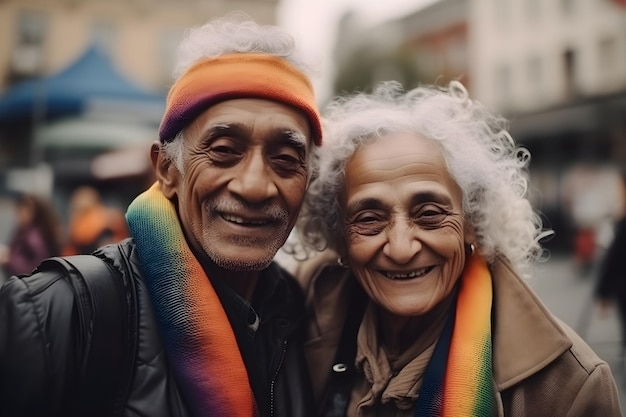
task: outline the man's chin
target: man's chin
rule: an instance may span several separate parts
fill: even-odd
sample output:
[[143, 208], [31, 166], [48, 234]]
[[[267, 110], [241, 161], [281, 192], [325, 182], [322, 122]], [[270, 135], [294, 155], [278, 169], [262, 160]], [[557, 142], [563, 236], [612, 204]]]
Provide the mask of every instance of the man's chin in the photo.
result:
[[273, 256], [258, 258], [249, 258], [238, 256], [233, 257], [219, 256], [211, 256], [212, 261], [221, 268], [226, 270], [237, 271], [260, 271], [267, 268], [271, 263], [273, 259]]

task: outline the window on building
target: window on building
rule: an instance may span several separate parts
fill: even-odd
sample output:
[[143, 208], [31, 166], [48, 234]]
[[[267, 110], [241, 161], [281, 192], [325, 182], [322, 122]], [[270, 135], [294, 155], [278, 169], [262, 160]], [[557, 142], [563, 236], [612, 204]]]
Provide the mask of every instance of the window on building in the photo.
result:
[[567, 49], [563, 54], [564, 81], [565, 85], [565, 99], [571, 99], [575, 97], [577, 93], [576, 79], [577, 75], [577, 65], [576, 52], [572, 49]]
[[44, 49], [45, 37], [47, 30], [47, 15], [41, 11], [24, 10], [19, 13], [16, 29], [17, 28], [11, 63], [11, 81], [16, 81], [22, 78], [32, 77], [42, 72], [44, 61]]
[[456, 76], [460, 75], [467, 71], [467, 64], [468, 60], [467, 53], [467, 41], [465, 36], [459, 35], [450, 38], [446, 45], [445, 56], [447, 70]]
[[569, 16], [575, 14], [576, 9], [578, 0], [561, 0], [561, 7], [562, 11], [565, 16]]
[[601, 38], [598, 45], [598, 65], [600, 71], [605, 71], [608, 69], [614, 68], [618, 63], [618, 48], [616, 39], [612, 37]]
[[526, 15], [530, 23], [534, 23], [540, 18], [541, 14], [541, 0], [526, 0], [525, 5], [526, 11], [525, 9]]
[[509, 107], [512, 100], [512, 71], [510, 65], [506, 64], [501, 64], [496, 71], [496, 78], [495, 76], [496, 84], [497, 98], [500, 105], [505, 109]]
[[535, 96], [536, 99], [542, 94], [543, 90], [543, 74], [542, 61], [539, 56], [533, 56], [528, 60], [527, 65], [527, 73], [528, 81], [529, 85]]
[[509, 0], [493, 0], [493, 9], [495, 13], [495, 19], [500, 29], [506, 29], [510, 23], [510, 4]]

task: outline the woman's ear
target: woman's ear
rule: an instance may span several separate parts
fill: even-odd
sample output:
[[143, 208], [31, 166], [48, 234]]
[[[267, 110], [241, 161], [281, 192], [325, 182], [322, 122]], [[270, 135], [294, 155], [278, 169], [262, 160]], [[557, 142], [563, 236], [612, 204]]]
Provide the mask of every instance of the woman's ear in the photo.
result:
[[464, 243], [468, 245], [472, 244], [475, 245], [477, 239], [476, 232], [474, 228], [471, 224], [466, 221], [464, 227]]
[[166, 155], [160, 142], [156, 141], [151, 144], [150, 155], [156, 178], [159, 182], [162, 193], [169, 199], [176, 197], [177, 189], [180, 178], [180, 173], [171, 159]]
[[347, 264], [348, 254], [348, 249], [347, 244], [344, 237], [342, 236], [336, 236], [334, 248], [334, 250], [337, 254], [339, 258], [340, 259]]

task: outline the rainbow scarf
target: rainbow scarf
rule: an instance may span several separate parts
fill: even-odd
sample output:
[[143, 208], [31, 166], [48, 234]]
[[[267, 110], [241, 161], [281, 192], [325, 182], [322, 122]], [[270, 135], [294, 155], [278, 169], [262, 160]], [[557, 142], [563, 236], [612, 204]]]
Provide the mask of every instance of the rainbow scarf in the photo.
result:
[[438, 341], [424, 376], [424, 380], [416, 406], [415, 417], [475, 417], [492, 416], [494, 412], [494, 395], [492, 381], [491, 312], [492, 300], [491, 276], [484, 259], [478, 255], [473, 255], [468, 261], [462, 277], [454, 314], [450, 314]]
[[222, 305], [205, 272], [187, 245], [173, 204], [160, 192], [160, 184], [156, 183], [130, 203], [126, 216], [137, 250], [145, 280], [152, 302], [167, 356], [174, 373], [175, 380], [192, 416], [239, 417], [251, 417], [257, 415], [256, 406], [246, 370], [234, 334]]

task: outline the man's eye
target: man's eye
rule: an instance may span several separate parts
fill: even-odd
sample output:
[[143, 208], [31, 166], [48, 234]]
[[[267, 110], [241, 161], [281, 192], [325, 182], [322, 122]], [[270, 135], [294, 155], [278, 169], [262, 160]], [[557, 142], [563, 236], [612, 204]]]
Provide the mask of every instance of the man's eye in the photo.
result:
[[296, 172], [302, 169], [305, 165], [304, 160], [294, 153], [290, 153], [282, 153], [276, 154], [271, 157], [271, 162], [274, 168], [279, 174], [284, 175], [291, 175]]
[[242, 152], [236, 148], [231, 146], [217, 145], [219, 146], [211, 146], [208, 150], [208, 155], [214, 162], [219, 163], [231, 163], [239, 160]]
[[290, 154], [282, 154], [274, 156], [274, 160], [281, 162], [290, 163], [299, 163], [300, 159], [297, 157]]
[[217, 154], [230, 155], [235, 155], [239, 153], [234, 148], [226, 146], [214, 146], [209, 149], [209, 152]]

